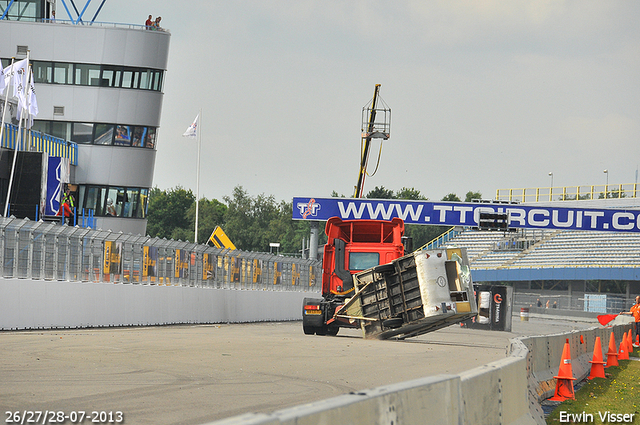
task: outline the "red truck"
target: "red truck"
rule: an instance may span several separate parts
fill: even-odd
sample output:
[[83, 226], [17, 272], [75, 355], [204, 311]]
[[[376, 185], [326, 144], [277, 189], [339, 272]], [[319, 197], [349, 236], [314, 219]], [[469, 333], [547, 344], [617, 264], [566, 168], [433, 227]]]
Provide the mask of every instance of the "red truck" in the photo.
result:
[[303, 330], [305, 334], [336, 335], [340, 327], [359, 327], [359, 324], [351, 320], [335, 317], [347, 300], [354, 296], [353, 274], [383, 264], [389, 263], [405, 255], [405, 246], [403, 245], [404, 223], [400, 218], [395, 218], [390, 221], [368, 220], [357, 220], [343, 221], [336, 216], [327, 221], [325, 230], [328, 240], [324, 248], [322, 280], [322, 298], [305, 298], [303, 304]]
[[397, 217], [390, 221], [362, 220], [343, 221], [334, 216], [326, 224], [327, 243], [324, 248], [322, 298], [305, 298], [302, 309], [304, 334], [336, 335], [340, 327], [361, 328], [365, 337], [382, 339], [393, 338], [404, 339], [436, 330], [475, 316], [478, 312], [477, 305], [474, 295], [468, 259], [464, 248], [445, 248], [413, 251], [403, 245], [404, 222]]

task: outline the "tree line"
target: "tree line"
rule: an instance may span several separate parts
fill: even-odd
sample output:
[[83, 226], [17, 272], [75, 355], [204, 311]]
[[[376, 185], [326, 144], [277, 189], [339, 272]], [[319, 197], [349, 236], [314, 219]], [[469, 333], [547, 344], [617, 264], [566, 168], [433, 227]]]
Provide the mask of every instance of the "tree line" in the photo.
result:
[[[310, 232], [309, 222], [305, 221], [292, 220], [293, 201], [278, 201], [271, 195], [267, 196], [263, 194], [252, 196], [241, 186], [235, 186], [231, 196], [224, 196], [222, 202], [205, 198], [199, 199], [198, 241], [202, 243], [206, 242], [215, 228], [220, 226], [239, 250], [268, 252], [270, 243], [280, 243], [280, 252], [293, 255], [301, 254], [304, 241], [308, 241]], [[167, 190], [152, 189], [149, 196], [147, 234], [154, 237], [194, 242], [196, 198], [192, 191], [178, 186]], [[448, 226], [405, 225], [405, 235], [412, 237], [415, 249], [422, 246], [446, 231]], [[415, 200], [429, 200], [414, 188], [403, 188], [397, 191], [390, 190], [382, 187], [376, 187], [367, 194], [365, 198]], [[480, 192], [467, 192], [465, 202], [481, 198]], [[455, 193], [444, 196], [443, 201], [461, 201]], [[320, 232], [319, 244], [326, 243], [326, 238], [324, 233]], [[331, 197], [345, 197], [334, 192]], [[322, 223], [320, 229], [324, 228]]]

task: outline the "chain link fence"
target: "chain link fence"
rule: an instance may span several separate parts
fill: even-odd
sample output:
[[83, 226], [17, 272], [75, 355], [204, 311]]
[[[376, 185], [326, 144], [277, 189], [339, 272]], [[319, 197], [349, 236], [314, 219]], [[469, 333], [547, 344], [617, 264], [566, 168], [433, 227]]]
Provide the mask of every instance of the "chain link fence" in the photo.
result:
[[141, 284], [261, 290], [303, 291], [318, 292], [321, 285], [321, 261], [280, 256], [267, 253], [222, 249], [186, 242], [76, 227], [40, 221], [0, 217], [0, 276], [7, 278], [129, 284]]

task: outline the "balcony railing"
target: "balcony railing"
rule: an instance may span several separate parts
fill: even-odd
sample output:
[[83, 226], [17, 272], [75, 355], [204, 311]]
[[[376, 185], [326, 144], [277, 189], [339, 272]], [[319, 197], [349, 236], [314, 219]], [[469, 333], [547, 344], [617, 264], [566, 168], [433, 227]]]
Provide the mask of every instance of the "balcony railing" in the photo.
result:
[[[69, 158], [71, 165], [77, 165], [78, 147], [75, 142], [68, 141], [46, 134], [37, 131], [22, 129], [22, 135], [18, 149], [20, 151], [45, 152], [54, 157]], [[15, 150], [18, 142], [18, 127], [12, 124], [6, 123], [0, 143], [0, 147]]]

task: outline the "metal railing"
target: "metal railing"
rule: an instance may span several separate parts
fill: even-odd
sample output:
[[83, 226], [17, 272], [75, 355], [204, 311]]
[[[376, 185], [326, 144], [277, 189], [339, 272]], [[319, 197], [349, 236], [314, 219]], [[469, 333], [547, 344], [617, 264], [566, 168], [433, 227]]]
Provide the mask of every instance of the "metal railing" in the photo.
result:
[[640, 196], [640, 187], [637, 182], [628, 184], [614, 184], [582, 186], [548, 187], [505, 189], [497, 189], [496, 194], [496, 200], [521, 203], [532, 202], [562, 201], [579, 200], [609, 199], [628, 198], [636, 198]]
[[[77, 165], [78, 153], [78, 147], [76, 143], [68, 141], [46, 134], [32, 130], [23, 129], [21, 130], [22, 135], [18, 151], [47, 152], [49, 156], [56, 157], [69, 158], [71, 165]], [[6, 123], [0, 143], [1, 147], [15, 150], [18, 139], [18, 127], [10, 123]]]
[[[514, 294], [514, 306], [513, 311], [515, 315], [522, 308], [532, 308], [531, 312], [544, 312], [553, 313], [567, 311], [576, 311], [598, 313], [618, 313], [622, 311], [629, 311], [629, 309], [634, 303], [634, 297], [628, 297], [624, 294], [596, 293], [588, 293], [566, 294], [566, 291], [555, 293], [550, 291], [540, 292], [524, 292], [516, 291]], [[541, 306], [537, 305], [538, 300], [540, 300]]]
[[89, 21], [85, 21], [81, 20], [77, 21], [68, 19], [60, 19], [57, 18], [53, 19], [42, 19], [38, 21], [40, 22], [54, 24], [62, 24], [73, 25], [90, 26], [110, 28], [135, 29], [136, 30], [150, 30], [160, 32], [171, 33], [168, 29], [164, 28], [158, 29], [148, 27], [143, 24], [137, 24], [123, 23], [111, 22]]
[[462, 232], [454, 226], [449, 229], [445, 232], [432, 240], [426, 243], [426, 244], [419, 248], [419, 250], [424, 249], [428, 250], [437, 248], [446, 243]]
[[141, 284], [258, 290], [319, 291], [322, 266], [319, 261], [274, 255], [267, 253], [222, 249], [186, 242], [83, 228], [31, 220], [0, 217], [0, 276], [8, 278], [88, 282], [107, 282], [127, 284]]

